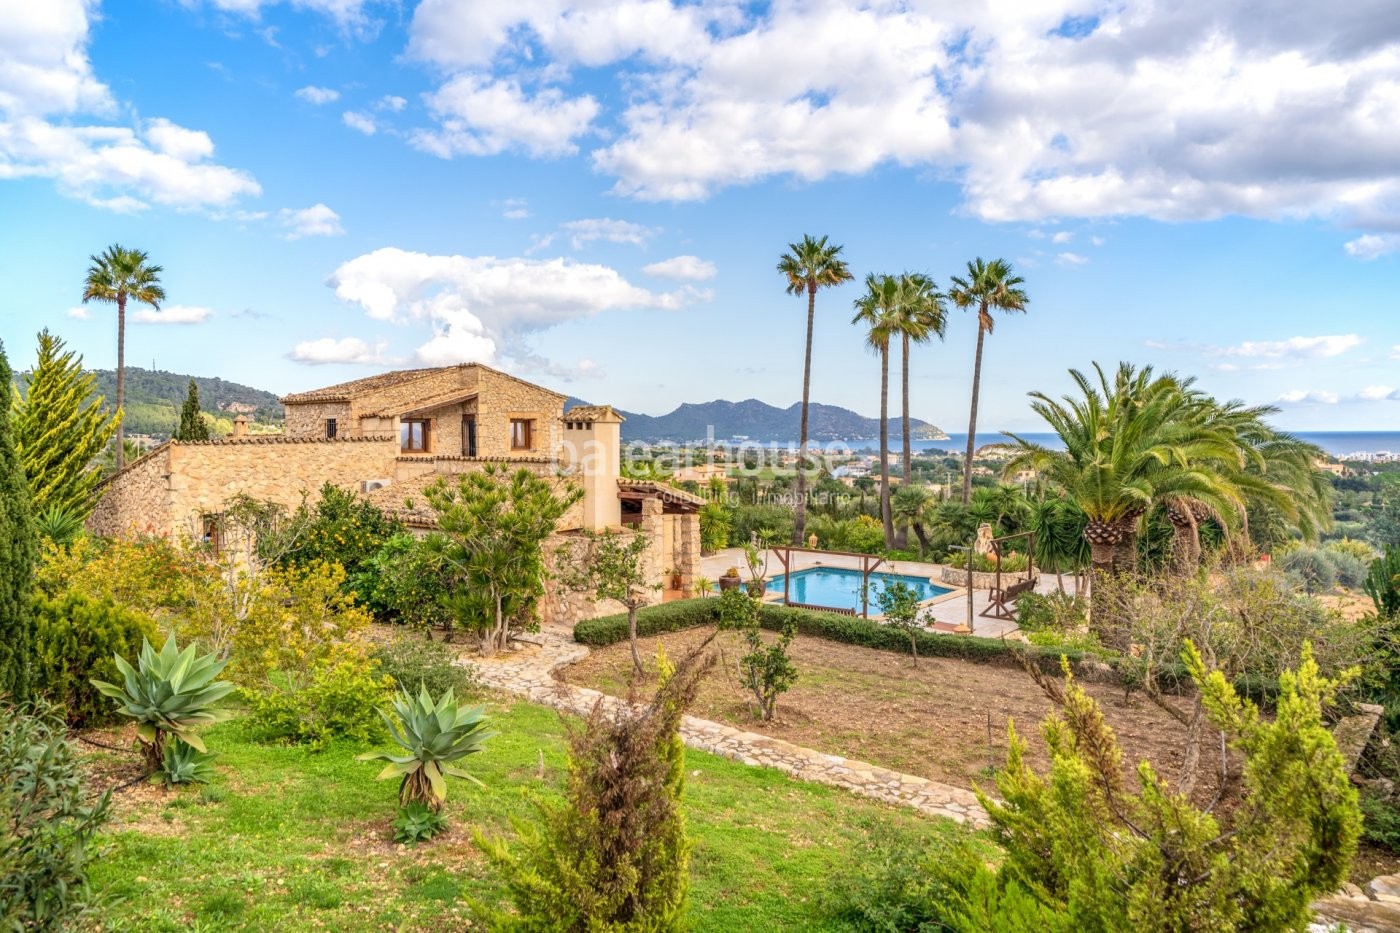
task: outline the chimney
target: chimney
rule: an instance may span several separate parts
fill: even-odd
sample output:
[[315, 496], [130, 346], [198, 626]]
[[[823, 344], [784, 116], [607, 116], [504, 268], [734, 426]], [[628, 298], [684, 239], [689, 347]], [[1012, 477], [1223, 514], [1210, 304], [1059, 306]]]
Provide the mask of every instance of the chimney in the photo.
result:
[[246, 415], [240, 414], [233, 421], [233, 425], [232, 438], [240, 438], [248, 436], [248, 428], [249, 420]]

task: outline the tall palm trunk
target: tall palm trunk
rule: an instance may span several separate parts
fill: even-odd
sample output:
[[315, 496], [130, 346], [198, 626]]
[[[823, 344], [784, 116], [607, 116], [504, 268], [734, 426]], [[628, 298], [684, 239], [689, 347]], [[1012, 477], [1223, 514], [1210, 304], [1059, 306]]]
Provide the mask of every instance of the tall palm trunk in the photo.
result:
[[970, 504], [972, 481], [973, 457], [975, 446], [975, 435], [979, 402], [980, 378], [985, 332], [979, 315], [979, 322], [975, 358], [971, 402], [970, 418], [963, 478], [962, 501], [964, 505]]
[[[910, 486], [912, 471], [912, 459], [910, 435], [910, 339], [908, 333], [903, 333], [902, 338], [902, 483], [906, 488]], [[908, 527], [904, 523], [895, 531], [894, 544], [897, 549], [905, 549], [908, 544]]]
[[803, 546], [806, 516], [806, 476], [805, 471], [808, 444], [809, 400], [816, 286], [809, 283], [808, 292], [808, 310], [800, 426], [799, 451], [795, 489], [794, 533], [792, 541], [793, 546]]
[[1091, 519], [1086, 524], [1083, 535], [1090, 547], [1089, 597], [1090, 607], [1089, 628], [1108, 646], [1127, 648], [1117, 604], [1118, 595], [1114, 590], [1113, 583], [1119, 572], [1118, 561], [1126, 530], [1122, 524]]
[[118, 326], [116, 380], [116, 406], [119, 414], [115, 438], [115, 467], [117, 471], [123, 470], [125, 463], [124, 436], [124, 405], [125, 383], [124, 348], [125, 313], [126, 297], [123, 293], [117, 296]]
[[887, 341], [881, 352], [880, 444], [881, 483], [880, 492], [882, 521], [886, 548], [892, 548], [894, 539], [888, 469], [889, 465], [888, 418], [889, 346]]

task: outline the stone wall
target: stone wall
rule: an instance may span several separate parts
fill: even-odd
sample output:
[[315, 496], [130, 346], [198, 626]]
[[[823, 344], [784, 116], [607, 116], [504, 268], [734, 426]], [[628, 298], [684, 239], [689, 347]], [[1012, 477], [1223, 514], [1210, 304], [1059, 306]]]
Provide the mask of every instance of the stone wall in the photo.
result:
[[132, 463], [97, 489], [101, 497], [87, 523], [89, 532], [102, 537], [132, 536], [136, 534], [171, 534], [175, 530], [171, 519], [169, 479], [170, 445], [166, 444]]
[[[483, 457], [541, 456], [557, 460], [564, 398], [549, 391], [488, 369], [483, 369], [477, 398], [478, 454]], [[532, 447], [529, 451], [511, 449], [510, 422], [514, 417], [534, 420]]]
[[[940, 578], [943, 583], [958, 587], [966, 587], [967, 575], [967, 570], [944, 566], [940, 570]], [[974, 589], [993, 589], [997, 584], [997, 572], [972, 572], [972, 585]], [[1013, 572], [1004, 571], [1000, 574], [1001, 586], [1007, 587], [1027, 579], [1028, 575], [1026, 571]]]
[[237, 440], [226, 439], [210, 442], [172, 442], [108, 482], [89, 527], [100, 535], [127, 535], [134, 529], [173, 534], [199, 534], [201, 516], [220, 512], [227, 501], [240, 494], [296, 508], [305, 494], [313, 498], [325, 482], [356, 491], [363, 481], [393, 476], [398, 442], [385, 439], [292, 440], [284, 437], [254, 437]]
[[346, 402], [319, 402], [285, 406], [285, 434], [288, 438], [311, 439], [321, 439], [326, 437], [326, 420], [337, 419], [337, 437], [359, 436], [359, 427], [352, 421], [351, 406]]

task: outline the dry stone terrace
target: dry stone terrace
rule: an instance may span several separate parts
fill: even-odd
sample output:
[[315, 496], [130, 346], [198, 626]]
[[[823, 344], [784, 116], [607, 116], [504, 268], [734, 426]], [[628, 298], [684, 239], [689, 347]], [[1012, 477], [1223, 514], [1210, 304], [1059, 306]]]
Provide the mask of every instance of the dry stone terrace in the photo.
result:
[[[971, 791], [799, 746], [781, 740], [686, 715], [680, 729], [686, 745], [752, 766], [771, 767], [800, 779], [841, 787], [863, 796], [979, 827], [987, 825], [986, 814]], [[567, 628], [547, 627], [535, 635], [516, 636], [522, 649], [490, 659], [464, 656], [458, 663], [475, 668], [487, 685], [569, 713], [585, 715], [600, 703], [608, 710], [625, 701], [591, 689], [569, 685], [558, 680], [554, 673], [588, 656], [589, 648], [575, 642]]]

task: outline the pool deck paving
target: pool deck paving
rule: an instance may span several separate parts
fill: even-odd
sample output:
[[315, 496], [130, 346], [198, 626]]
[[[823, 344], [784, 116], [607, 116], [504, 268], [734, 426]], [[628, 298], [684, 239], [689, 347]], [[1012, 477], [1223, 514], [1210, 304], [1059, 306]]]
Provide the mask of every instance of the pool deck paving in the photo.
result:
[[[941, 598], [923, 610], [921, 620], [931, 629], [945, 630], [967, 624], [966, 589], [956, 587], [954, 594]], [[1014, 621], [981, 616], [990, 602], [987, 590], [973, 590], [972, 634], [979, 637], [999, 638], [1018, 632], [1019, 628]], [[860, 557], [818, 552], [799, 552], [790, 556], [794, 571], [820, 567], [860, 569]], [[712, 580], [718, 579], [731, 566], [738, 567], [742, 576], [749, 576], [742, 548], [730, 548], [701, 559], [701, 575]], [[941, 585], [941, 565], [915, 561], [885, 561], [876, 571], [929, 578]], [[1058, 587], [1054, 574], [1040, 574], [1037, 592], [1048, 593], [1055, 591]], [[769, 556], [767, 574], [770, 578], [783, 572], [782, 566], [776, 557]], [[1074, 593], [1073, 578], [1065, 577], [1064, 584], [1067, 592]]]
[[[872, 764], [805, 748], [783, 740], [687, 715], [682, 719], [681, 734], [686, 745], [756, 767], [773, 768], [800, 779], [836, 786], [866, 797], [979, 827], [988, 825], [986, 813], [973, 793], [969, 790], [886, 769]], [[575, 715], [587, 715], [598, 705], [611, 712], [626, 701], [592, 689], [568, 684], [556, 678], [555, 672], [588, 656], [589, 648], [574, 641], [570, 629], [546, 626], [540, 633], [517, 636], [517, 649], [489, 658], [462, 655], [456, 663], [476, 669], [484, 684]]]

